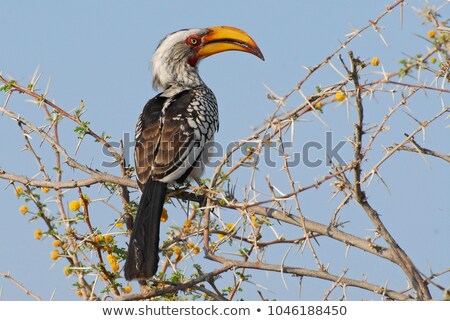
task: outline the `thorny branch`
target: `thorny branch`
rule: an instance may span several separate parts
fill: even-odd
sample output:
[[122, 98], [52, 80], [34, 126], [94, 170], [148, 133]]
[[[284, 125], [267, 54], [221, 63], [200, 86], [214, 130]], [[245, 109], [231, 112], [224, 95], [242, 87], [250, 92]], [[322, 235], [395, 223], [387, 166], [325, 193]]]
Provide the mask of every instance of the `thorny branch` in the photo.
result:
[[23, 290], [26, 294], [31, 296], [31, 297], [37, 301], [42, 301], [42, 298], [40, 297], [32, 291], [27, 288], [14, 278], [8, 273], [0, 272], [0, 275], [9, 280], [18, 287]]

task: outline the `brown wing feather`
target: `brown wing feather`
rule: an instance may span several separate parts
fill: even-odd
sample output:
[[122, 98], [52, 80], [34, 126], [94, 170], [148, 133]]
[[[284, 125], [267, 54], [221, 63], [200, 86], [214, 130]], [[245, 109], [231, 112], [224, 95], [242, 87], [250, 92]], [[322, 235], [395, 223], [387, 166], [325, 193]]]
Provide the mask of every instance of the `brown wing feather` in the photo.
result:
[[149, 178], [156, 180], [160, 180], [178, 168], [192, 148], [195, 143], [194, 138], [195, 133], [193, 128], [190, 127], [187, 119], [191, 116], [187, 111], [187, 107], [192, 99], [192, 95], [189, 91], [185, 91], [172, 98], [166, 98], [159, 95], [154, 98], [147, 103], [140, 117], [136, 131], [135, 163], [138, 182], [141, 188]]

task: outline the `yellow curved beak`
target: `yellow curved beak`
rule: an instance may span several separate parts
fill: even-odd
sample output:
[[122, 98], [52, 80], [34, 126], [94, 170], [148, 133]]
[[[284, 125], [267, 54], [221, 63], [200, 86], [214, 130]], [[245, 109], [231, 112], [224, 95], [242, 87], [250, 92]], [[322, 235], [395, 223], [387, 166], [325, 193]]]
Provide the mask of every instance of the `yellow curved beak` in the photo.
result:
[[263, 60], [264, 60], [264, 56], [255, 42], [247, 33], [240, 29], [227, 26], [217, 26], [208, 28], [211, 31], [202, 37], [202, 45], [198, 51], [198, 57], [203, 58], [222, 52], [231, 50], [247, 52], [256, 56]]

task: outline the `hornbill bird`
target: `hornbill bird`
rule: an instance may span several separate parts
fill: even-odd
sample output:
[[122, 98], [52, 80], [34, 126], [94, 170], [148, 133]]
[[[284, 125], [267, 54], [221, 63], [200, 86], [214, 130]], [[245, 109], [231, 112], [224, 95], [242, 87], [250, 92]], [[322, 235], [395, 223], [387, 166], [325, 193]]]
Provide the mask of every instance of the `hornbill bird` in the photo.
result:
[[147, 102], [137, 122], [135, 137], [135, 167], [138, 185], [142, 193], [129, 243], [124, 271], [126, 280], [145, 280], [154, 276], [157, 270], [159, 258], [159, 246], [160, 220], [166, 195], [168, 184], [180, 184], [190, 178], [198, 180], [202, 174], [207, 157], [205, 145], [212, 140], [219, 126], [217, 101], [212, 91], [207, 87], [198, 74], [198, 64], [201, 59], [225, 51], [235, 50], [250, 53], [264, 60], [263, 55], [254, 41], [246, 32], [233, 27], [219, 26], [217, 27], [181, 30], [168, 35], [161, 41], [152, 58], [153, 80], [153, 87], [161, 92]]

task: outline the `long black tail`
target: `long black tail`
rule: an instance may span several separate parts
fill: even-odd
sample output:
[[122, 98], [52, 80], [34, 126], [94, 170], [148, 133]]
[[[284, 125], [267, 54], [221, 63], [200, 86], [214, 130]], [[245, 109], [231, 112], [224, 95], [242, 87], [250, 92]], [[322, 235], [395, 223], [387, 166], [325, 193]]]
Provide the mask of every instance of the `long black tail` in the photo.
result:
[[124, 271], [126, 280], [143, 279], [148, 279], [155, 275], [158, 267], [159, 256], [158, 254], [159, 248], [160, 220], [167, 190], [167, 184], [149, 179], [145, 185], [141, 199], [137, 210], [137, 214], [135, 219], [132, 233], [130, 238], [127, 256]]

